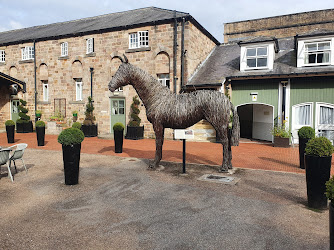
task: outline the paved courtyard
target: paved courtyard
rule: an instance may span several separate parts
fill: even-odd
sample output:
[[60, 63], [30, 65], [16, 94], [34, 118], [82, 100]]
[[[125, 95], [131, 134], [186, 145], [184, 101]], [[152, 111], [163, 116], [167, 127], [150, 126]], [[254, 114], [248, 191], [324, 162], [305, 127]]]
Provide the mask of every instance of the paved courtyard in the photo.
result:
[[[259, 170], [254, 153], [251, 148], [258, 147], [261, 160], [271, 166], [288, 165], [283, 170], [294, 169], [299, 172], [296, 160], [296, 149], [272, 151], [271, 145], [265, 145], [245, 143], [235, 149], [234, 154], [244, 147], [243, 155], [234, 156], [234, 166], [241, 164], [247, 169], [239, 168], [232, 176], [241, 179], [236, 185], [228, 185], [197, 180], [204, 174], [217, 173], [217, 165], [221, 160], [221, 156], [216, 155], [212, 148], [217, 146], [217, 150], [222, 151], [220, 145], [211, 143], [187, 143], [189, 154], [188, 159], [194, 163], [187, 166], [187, 175], [181, 175], [181, 164], [168, 162], [172, 159], [181, 159], [182, 142], [169, 141], [165, 145], [163, 168], [159, 171], [147, 171], [148, 160], [138, 158], [154, 158], [154, 146], [150, 140], [125, 141], [124, 154], [114, 155], [112, 140], [103, 140], [95, 138], [86, 138], [82, 148], [79, 185], [71, 186], [64, 185], [64, 179], [61, 148], [54, 138], [47, 136], [47, 146], [37, 148], [35, 140], [27, 141], [33, 134], [20, 134], [15, 143], [28, 142], [29, 146], [24, 156], [28, 169], [27, 174], [20, 164], [13, 184], [6, 175], [6, 168], [2, 166], [0, 185], [0, 209], [1, 213], [0, 234], [0, 249], [244, 249], [329, 249], [328, 211], [313, 211], [307, 208], [305, 174]], [[274, 152], [289, 153], [279, 161], [270, 154]], [[6, 146], [4, 134], [0, 134], [0, 146]], [[201, 152], [208, 152], [208, 148], [217, 159], [208, 154], [208, 161]], [[192, 144], [199, 145], [198, 156], [192, 149]], [[264, 147], [268, 149], [267, 155], [263, 151]]]

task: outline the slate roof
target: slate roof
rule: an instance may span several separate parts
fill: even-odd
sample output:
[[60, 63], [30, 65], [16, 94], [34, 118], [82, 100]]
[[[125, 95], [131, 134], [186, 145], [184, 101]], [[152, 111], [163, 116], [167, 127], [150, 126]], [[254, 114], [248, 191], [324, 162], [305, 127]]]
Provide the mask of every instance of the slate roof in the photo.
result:
[[153, 24], [166, 23], [173, 21], [176, 13], [176, 18], [186, 18], [186, 20], [190, 20], [205, 34], [217, 44], [220, 43], [205, 29], [188, 13], [151, 7], [150, 7], [103, 15], [71, 21], [63, 22], [31, 27], [22, 29], [9, 31], [0, 33], [0, 45], [5, 45], [21, 43], [36, 40], [45, 40], [69, 36], [79, 36], [88, 33], [92, 33], [104, 31], [119, 30]]
[[297, 68], [296, 52], [295, 47], [295, 37], [288, 38], [277, 39], [279, 51], [275, 53], [274, 66], [272, 70], [258, 70], [240, 71], [240, 46], [236, 43], [218, 45], [209, 57], [190, 80], [187, 84], [187, 87], [198, 86], [207, 86], [209, 85], [216, 86], [222, 83], [226, 79], [257, 78], [261, 77], [266, 78], [271, 78], [275, 77], [279, 78], [284, 77], [292, 77], [300, 75], [308, 75], [327, 74], [329, 73], [334, 74], [334, 66], [328, 66], [306, 67]]

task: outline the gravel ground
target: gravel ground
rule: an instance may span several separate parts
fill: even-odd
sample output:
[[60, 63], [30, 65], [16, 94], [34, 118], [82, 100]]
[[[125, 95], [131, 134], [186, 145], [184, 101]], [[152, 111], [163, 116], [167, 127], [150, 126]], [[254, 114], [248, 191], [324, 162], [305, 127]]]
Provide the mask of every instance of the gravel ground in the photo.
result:
[[237, 169], [233, 176], [241, 179], [235, 186], [196, 180], [202, 175], [217, 172], [216, 167], [200, 165], [187, 165], [187, 175], [181, 175], [181, 165], [162, 162], [163, 168], [159, 171], [147, 171], [147, 161], [134, 158], [87, 154], [81, 154], [80, 177], [79, 184], [74, 186], [64, 186], [62, 152], [34, 149], [26, 149], [25, 154], [25, 161], [28, 168], [27, 174], [20, 164], [13, 184], [7, 177], [5, 165], [1, 167], [0, 192], [0, 209], [1, 213], [0, 234], [0, 249], [193, 249], [329, 249], [328, 211], [313, 211], [307, 208], [305, 175], [269, 171]]

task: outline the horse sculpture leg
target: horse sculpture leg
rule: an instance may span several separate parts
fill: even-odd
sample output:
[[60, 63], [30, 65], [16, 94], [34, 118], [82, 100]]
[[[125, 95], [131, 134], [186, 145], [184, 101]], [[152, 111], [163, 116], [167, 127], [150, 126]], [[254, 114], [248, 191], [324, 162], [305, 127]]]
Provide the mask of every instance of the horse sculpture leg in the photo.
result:
[[164, 138], [164, 130], [163, 126], [159, 125], [153, 125], [153, 128], [155, 132], [156, 138], [156, 149], [154, 162], [149, 166], [150, 169], [154, 169], [158, 167], [160, 162], [162, 158], [162, 149]]
[[223, 160], [221, 168], [220, 167], [219, 172], [227, 172], [229, 168], [232, 168], [231, 161], [231, 150], [229, 146], [230, 142], [229, 141], [228, 128], [220, 128], [222, 129], [218, 133], [221, 139], [221, 143], [223, 147]]

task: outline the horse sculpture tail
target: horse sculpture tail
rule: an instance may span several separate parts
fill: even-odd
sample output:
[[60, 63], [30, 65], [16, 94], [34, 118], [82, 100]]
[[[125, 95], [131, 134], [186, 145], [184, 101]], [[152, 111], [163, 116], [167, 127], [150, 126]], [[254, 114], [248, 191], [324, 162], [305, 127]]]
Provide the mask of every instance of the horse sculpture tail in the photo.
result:
[[239, 117], [237, 113], [237, 109], [231, 104], [231, 110], [233, 114], [232, 130], [231, 139], [231, 146], [237, 146], [239, 145], [240, 135], [240, 128]]

